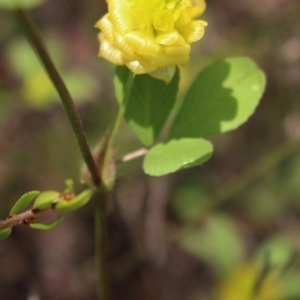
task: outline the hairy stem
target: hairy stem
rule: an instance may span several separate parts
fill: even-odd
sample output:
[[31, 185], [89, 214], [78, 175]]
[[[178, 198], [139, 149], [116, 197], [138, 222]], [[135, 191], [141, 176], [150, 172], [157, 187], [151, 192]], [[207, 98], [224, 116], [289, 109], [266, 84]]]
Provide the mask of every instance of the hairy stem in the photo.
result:
[[23, 9], [16, 9], [14, 12], [28, 39], [47, 72], [60, 97], [77, 141], [83, 158], [91, 174], [95, 187], [99, 187], [100, 183], [100, 178], [99, 173], [88, 144], [81, 120], [69, 92], [51, 58], [44, 44], [39, 31], [30, 17]]

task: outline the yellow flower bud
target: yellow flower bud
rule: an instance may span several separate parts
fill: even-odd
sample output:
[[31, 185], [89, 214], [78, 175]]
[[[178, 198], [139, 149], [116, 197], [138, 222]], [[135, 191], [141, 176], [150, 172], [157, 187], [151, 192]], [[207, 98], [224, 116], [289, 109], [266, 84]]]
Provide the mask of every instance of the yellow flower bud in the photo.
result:
[[185, 65], [188, 63], [191, 49], [191, 43], [195, 42], [202, 38], [207, 22], [195, 19], [202, 14], [205, 9], [205, 0], [107, 0], [108, 4], [108, 13], [101, 18], [95, 25], [101, 30], [99, 35], [100, 47], [99, 56], [103, 57], [114, 64], [121, 65], [125, 65], [135, 74], [143, 74], [147, 73], [156, 78], [163, 80], [168, 83], [172, 78], [175, 72], [176, 65]]

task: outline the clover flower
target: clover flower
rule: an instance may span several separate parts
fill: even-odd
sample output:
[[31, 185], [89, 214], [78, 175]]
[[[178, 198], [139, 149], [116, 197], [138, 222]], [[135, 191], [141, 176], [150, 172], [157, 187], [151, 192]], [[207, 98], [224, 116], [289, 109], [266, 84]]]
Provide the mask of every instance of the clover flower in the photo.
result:
[[108, 4], [108, 13], [101, 18], [95, 26], [101, 30], [99, 35], [100, 47], [99, 56], [103, 57], [109, 61], [117, 65], [125, 65], [135, 74], [143, 74], [147, 73], [156, 78], [163, 80], [168, 83], [172, 78], [175, 72], [176, 65], [185, 65], [188, 63], [191, 49], [191, 44], [199, 40], [203, 35], [207, 22], [195, 19], [202, 14], [205, 9], [205, 0], [107, 0]]

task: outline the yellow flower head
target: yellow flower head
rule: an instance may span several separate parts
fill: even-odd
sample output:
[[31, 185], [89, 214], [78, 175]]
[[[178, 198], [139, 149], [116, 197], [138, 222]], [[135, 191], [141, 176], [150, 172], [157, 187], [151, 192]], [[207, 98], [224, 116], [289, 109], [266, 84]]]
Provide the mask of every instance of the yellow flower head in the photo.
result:
[[205, 0], [107, 0], [108, 4], [108, 13], [101, 19], [97, 22], [96, 27], [102, 31], [99, 35], [100, 45], [99, 57], [100, 56], [117, 65], [125, 65], [135, 74], [148, 74], [169, 83], [175, 72], [176, 65], [183, 65], [188, 64], [191, 47], [191, 43], [195, 42], [203, 36], [205, 27], [207, 22], [195, 19], [202, 14], [205, 9]]

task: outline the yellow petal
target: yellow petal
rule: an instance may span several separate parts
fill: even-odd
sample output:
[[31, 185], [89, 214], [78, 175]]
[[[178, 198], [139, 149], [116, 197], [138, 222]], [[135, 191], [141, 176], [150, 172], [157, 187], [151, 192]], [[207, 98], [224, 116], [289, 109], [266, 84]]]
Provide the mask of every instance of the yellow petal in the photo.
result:
[[161, 51], [160, 45], [156, 43], [154, 36], [151, 34], [147, 34], [143, 31], [134, 31], [128, 33], [124, 36], [125, 40], [138, 54], [149, 55], [158, 55]]
[[180, 16], [182, 9], [180, 5], [176, 5], [172, 11], [173, 18], [174, 22], [177, 21]]
[[197, 41], [201, 39], [204, 34], [207, 23], [203, 21], [192, 21], [190, 24], [184, 27], [178, 29], [178, 30], [180, 34], [185, 40], [188, 43], [192, 43]]
[[105, 15], [105, 16], [96, 23], [95, 27], [100, 29], [102, 33], [105, 37], [105, 39], [111, 43], [112, 43], [114, 39], [113, 38], [113, 32], [114, 32], [112, 24], [108, 18], [108, 14]]
[[174, 26], [174, 22], [172, 12], [169, 10], [162, 10], [162, 11], [154, 13], [152, 16], [153, 20], [153, 26], [155, 30], [164, 32], [172, 30]]
[[201, 7], [195, 6], [197, 7], [193, 7], [190, 11], [190, 14], [191, 18], [195, 19], [195, 18], [199, 16], [203, 13], [203, 9]]
[[124, 65], [125, 63], [122, 52], [117, 49], [112, 47], [106, 40], [102, 40], [100, 47], [99, 56], [103, 57], [114, 64], [119, 65]]
[[117, 10], [110, 14], [109, 17], [110, 20], [113, 25], [114, 29], [120, 34], [124, 34], [134, 29], [134, 21], [131, 16], [127, 9], [122, 10], [124, 11], [119, 11]]
[[202, 10], [202, 12], [204, 12], [206, 8], [206, 5], [205, 0], [194, 0], [194, 3], [196, 7], [200, 7]]
[[123, 35], [120, 35], [116, 33], [114, 35], [114, 41], [113, 45], [116, 49], [120, 50], [123, 54], [129, 58], [134, 59], [135, 55], [135, 51], [132, 48], [125, 40]]
[[175, 30], [173, 28], [173, 30], [167, 33], [159, 33], [156, 37], [156, 42], [162, 45], [174, 45], [179, 39], [179, 33]]
[[108, 12], [95, 26], [101, 30], [101, 34], [99, 35], [100, 47], [99, 55], [105, 58], [111, 62], [120, 65], [127, 65], [130, 70], [135, 74], [152, 73], [150, 75], [168, 82], [174, 73], [175, 65], [184, 65], [188, 63], [192, 43], [200, 39], [203, 35], [206, 22], [196, 20], [196, 17], [202, 14], [205, 8], [205, 0], [107, 0], [108, 6]]
[[172, 10], [176, 7], [177, 1], [167, 1], [165, 5], [165, 8], [171, 10]]
[[178, 28], [186, 26], [192, 21], [190, 14], [189, 15], [188, 11], [182, 11], [178, 19], [175, 24], [175, 28]]
[[[184, 61], [189, 59], [190, 52], [191, 50], [191, 46], [187, 43], [182, 44], [184, 45], [172, 46], [168, 46], [166, 45], [162, 47], [163, 49], [163, 51], [167, 57], [170, 57], [174, 59], [177, 59], [178, 61]], [[181, 63], [183, 62], [179, 62]]]

